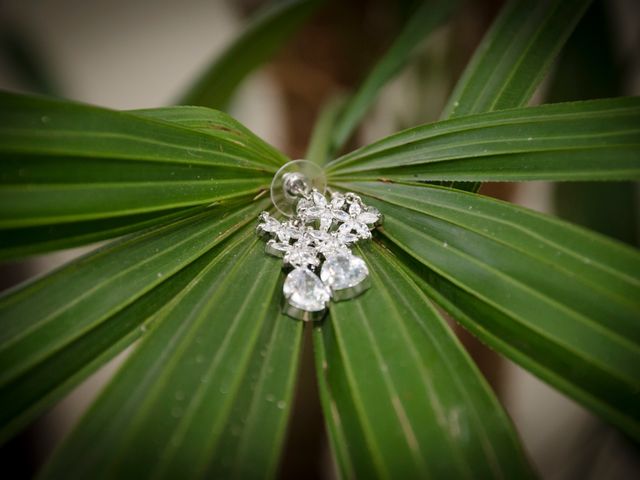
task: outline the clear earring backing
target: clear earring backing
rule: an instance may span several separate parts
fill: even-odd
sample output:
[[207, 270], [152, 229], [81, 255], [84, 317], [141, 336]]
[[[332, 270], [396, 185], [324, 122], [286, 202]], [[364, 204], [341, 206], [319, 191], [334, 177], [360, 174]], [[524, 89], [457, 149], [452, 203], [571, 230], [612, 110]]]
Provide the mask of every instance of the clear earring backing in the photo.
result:
[[324, 194], [326, 190], [327, 184], [323, 169], [313, 162], [306, 160], [295, 160], [289, 162], [281, 167], [276, 173], [271, 183], [270, 192], [272, 202], [278, 211], [288, 217], [293, 217], [296, 212], [296, 205], [298, 200], [313, 190], [317, 191]]

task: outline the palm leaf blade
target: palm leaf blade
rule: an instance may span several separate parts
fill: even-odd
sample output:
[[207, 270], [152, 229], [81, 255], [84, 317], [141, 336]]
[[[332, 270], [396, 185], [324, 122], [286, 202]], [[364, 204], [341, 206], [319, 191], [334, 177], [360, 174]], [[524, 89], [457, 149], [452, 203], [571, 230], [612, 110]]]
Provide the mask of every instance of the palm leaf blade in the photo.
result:
[[552, 0], [548, 1], [526, 0], [513, 0], [507, 4], [482, 42], [450, 97], [443, 116], [448, 118], [521, 106], [527, 103], [539, 83], [592, 0]]
[[129, 216], [40, 226], [9, 229], [3, 231], [0, 240], [0, 260], [13, 260], [35, 254], [83, 245], [120, 236], [147, 228], [167, 223], [188, 216], [205, 207], [194, 207], [190, 208], [180, 208], [163, 212], [155, 212]]
[[55, 100], [0, 93], [0, 153], [3, 163], [2, 179], [0, 186], [0, 228], [14, 228], [124, 216], [208, 203], [245, 196], [253, 196], [268, 186], [272, 175], [284, 158], [252, 134], [228, 126], [234, 122], [218, 112], [210, 113], [212, 127], [209, 132], [146, 116], [120, 112]]
[[288, 160], [280, 151], [260, 139], [242, 124], [223, 112], [204, 107], [186, 106], [169, 107], [129, 111], [129, 113], [161, 121], [174, 123], [195, 131], [209, 135], [215, 138], [223, 137], [229, 141], [243, 147], [243, 154], [249, 158], [260, 159], [279, 167]]
[[[442, 118], [451, 118], [459, 116], [522, 106], [528, 102], [553, 61], [592, 0], [573, 0], [527, 1], [514, 0], [506, 4], [477, 49], [449, 99]], [[464, 190], [477, 191], [481, 183], [456, 182], [451, 185]]]
[[[177, 475], [193, 476], [206, 474], [216, 477], [222, 472], [255, 471], [266, 477], [272, 476], [290, 403], [302, 325], [278, 315], [279, 262], [264, 257], [262, 244], [246, 229], [235, 237], [225, 251], [207, 266], [166, 312], [68, 441], [45, 473], [45, 479], [68, 475], [81, 477], [89, 472], [99, 472], [104, 477], [173, 478]], [[256, 464], [248, 465], [247, 455], [255, 453], [256, 446], [263, 449], [261, 455], [250, 459]], [[99, 431], [99, 441], [86, 442]], [[244, 403], [250, 409], [239, 412], [234, 407], [242, 407]], [[263, 427], [259, 436], [252, 436]]]
[[391, 136], [344, 156], [331, 164], [329, 170], [331, 178], [354, 178], [417, 181], [452, 180], [551, 180], [640, 179], [640, 98], [620, 98], [616, 99], [567, 103], [515, 109], [463, 117], [413, 128]]
[[51, 363], [50, 368], [59, 367], [59, 381], [65, 380], [66, 372], [73, 372], [83, 364], [74, 362], [69, 368], [65, 363], [65, 349], [75, 349], [78, 344], [87, 349], [95, 347], [99, 355], [103, 337], [91, 333], [105, 324], [104, 330], [110, 331], [110, 323], [130, 325], [115, 335], [114, 342], [134, 330], [145, 319], [123, 320], [120, 312], [201, 256], [242, 226], [258, 212], [261, 205], [238, 209], [231, 214], [218, 210], [208, 210], [181, 221], [115, 243], [79, 259], [43, 278], [8, 292], [0, 298], [0, 323], [2, 330], [0, 345], [0, 360], [5, 367], [2, 371], [0, 385], [9, 394], [3, 395], [3, 437], [11, 433], [15, 422], [14, 413], [29, 410], [38, 398], [23, 395], [18, 386], [29, 382], [34, 371], [46, 367], [52, 356], [60, 354], [63, 364]]
[[212, 249], [170, 278], [78, 338], [66, 343], [63, 347], [56, 351], [50, 352], [44, 360], [35, 363], [24, 372], [0, 387], [0, 403], [2, 414], [0, 420], [2, 426], [1, 441], [11, 436], [36, 416], [110, 359], [146, 333], [152, 327], [158, 312], [169, 304], [218, 253], [219, 247]]
[[421, 2], [386, 53], [375, 66], [352, 97], [348, 99], [338, 119], [333, 131], [332, 151], [337, 151], [343, 146], [372, 105], [382, 87], [394, 77], [410, 59], [412, 53], [425, 37], [445, 21], [458, 5], [458, 1], [445, 0], [433, 2], [425, 1]]
[[630, 248], [560, 221], [491, 199], [442, 188], [413, 185], [375, 185], [362, 183], [348, 186], [384, 201], [378, 204], [386, 213], [384, 235], [423, 266], [421, 275], [456, 318], [486, 342], [605, 417], [636, 438], [640, 428], [636, 405], [640, 380], [636, 366], [640, 360], [640, 332], [637, 321], [640, 310], [640, 255]]
[[423, 478], [440, 475], [506, 477], [529, 477], [530, 472], [507, 419], [486, 384], [427, 299], [390, 256], [377, 246], [364, 248], [370, 267], [373, 288], [358, 299], [332, 305], [330, 320], [315, 329], [314, 337], [318, 353], [317, 367], [326, 419], [335, 453], [345, 477], [390, 478], [401, 476], [408, 478]]

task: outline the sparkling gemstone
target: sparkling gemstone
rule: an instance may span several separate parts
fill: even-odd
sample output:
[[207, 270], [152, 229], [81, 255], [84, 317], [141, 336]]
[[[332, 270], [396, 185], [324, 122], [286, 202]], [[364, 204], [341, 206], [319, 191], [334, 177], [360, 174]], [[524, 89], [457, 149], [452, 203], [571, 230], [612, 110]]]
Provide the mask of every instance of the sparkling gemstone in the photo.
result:
[[293, 239], [294, 240], [298, 239], [304, 234], [304, 230], [294, 225], [290, 222], [284, 222], [280, 227], [275, 233], [279, 241], [286, 243]]
[[350, 218], [348, 212], [342, 210], [336, 209], [331, 211], [334, 218], [340, 222], [344, 222], [349, 220]]
[[352, 192], [347, 192], [345, 195], [345, 197], [348, 203], [362, 203], [361, 199], [359, 196]]
[[346, 231], [341, 231], [343, 232], [338, 231], [336, 234], [338, 240], [343, 243], [345, 244], [356, 243], [359, 238], [357, 235]]
[[315, 243], [320, 242], [326, 241], [327, 239], [331, 237], [331, 233], [329, 232], [319, 230], [311, 229], [308, 233], [308, 235], [311, 241]]
[[330, 299], [330, 291], [313, 272], [305, 268], [295, 268], [286, 277], [283, 287], [283, 292], [290, 305], [309, 312], [315, 312], [323, 310]]
[[355, 231], [355, 235], [360, 239], [367, 239], [371, 238], [371, 234], [367, 225], [363, 223], [355, 221], [350, 221], [342, 224], [338, 229], [338, 235], [346, 235]]
[[274, 232], [273, 232], [279, 241], [283, 243], [289, 243], [291, 237], [289, 229], [283, 226]]
[[320, 275], [323, 282], [334, 290], [340, 290], [354, 287], [361, 283], [368, 275], [368, 269], [364, 261], [359, 257], [346, 253], [340, 253], [328, 257], [323, 264]]
[[317, 252], [314, 248], [309, 247], [305, 245], [295, 245], [290, 249], [288, 250], [284, 256], [285, 263], [295, 267], [318, 266], [320, 262]]
[[345, 252], [349, 253], [348, 246], [332, 233], [329, 237], [322, 241], [317, 243], [317, 250], [326, 257], [339, 253], [343, 253]]
[[261, 212], [259, 219], [261, 223], [258, 226], [258, 233], [262, 233], [262, 232], [271, 234], [275, 234], [281, 227], [281, 223], [277, 220], [270, 216], [268, 212]]
[[307, 208], [305, 211], [305, 215], [309, 218], [319, 218], [326, 212], [326, 208], [323, 206], [314, 206]]
[[287, 243], [277, 241], [272, 239], [267, 242], [265, 246], [265, 252], [271, 255], [279, 257], [283, 257], [286, 252], [290, 250], [291, 245]]
[[345, 204], [346, 201], [343, 195], [335, 193], [332, 196], [330, 204], [333, 209], [342, 209]]
[[320, 319], [324, 316], [330, 300], [339, 301], [351, 299], [371, 286], [367, 267], [362, 259], [351, 254], [350, 247], [360, 240], [371, 238], [371, 229], [382, 222], [382, 216], [378, 210], [364, 204], [359, 196], [353, 193], [331, 192], [330, 199], [314, 189], [309, 196], [300, 199], [296, 206], [297, 215], [286, 221], [280, 222], [264, 211], [260, 216], [260, 222], [257, 228], [258, 234], [264, 238], [270, 238], [265, 249], [269, 254], [284, 258], [284, 263], [294, 268], [286, 278], [282, 289], [286, 300], [282, 312], [296, 319], [307, 321]]
[[380, 214], [378, 210], [372, 207], [369, 207], [364, 211], [357, 216], [357, 220], [362, 223], [369, 224], [372, 226], [380, 219]]
[[321, 231], [329, 231], [333, 224], [333, 216], [330, 211], [327, 211], [327, 212], [319, 216], [319, 220], [318, 227]]
[[349, 213], [351, 216], [356, 217], [361, 213], [362, 209], [359, 203], [352, 203], [349, 207]]
[[311, 201], [304, 198], [303, 198], [298, 201], [298, 202], [296, 206], [296, 210], [299, 214], [300, 213], [304, 211], [308, 208], [312, 206], [313, 204]]
[[320, 192], [316, 191], [315, 190], [312, 194], [312, 200], [315, 205], [322, 207], [326, 206], [327, 203], [325, 198]]

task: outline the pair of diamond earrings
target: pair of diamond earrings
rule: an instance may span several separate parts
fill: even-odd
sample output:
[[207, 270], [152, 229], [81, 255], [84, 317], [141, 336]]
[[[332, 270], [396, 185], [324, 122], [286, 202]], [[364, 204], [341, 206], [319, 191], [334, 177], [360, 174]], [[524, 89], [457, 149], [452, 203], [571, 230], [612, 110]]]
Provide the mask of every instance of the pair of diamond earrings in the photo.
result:
[[279, 221], [267, 212], [260, 213], [257, 229], [259, 235], [268, 240], [265, 249], [266, 253], [283, 258], [285, 267], [290, 268], [283, 285], [283, 312], [288, 316], [305, 321], [322, 319], [326, 313], [330, 300], [339, 301], [350, 299], [365, 291], [370, 286], [368, 269], [364, 260], [351, 252], [351, 248], [357, 241], [371, 239], [371, 230], [382, 223], [382, 215], [374, 208], [365, 205], [359, 196], [353, 193], [331, 192], [328, 199], [324, 194], [324, 178], [320, 169], [313, 163], [303, 160], [297, 160], [287, 164], [276, 173], [271, 189], [273, 205], [289, 219]]

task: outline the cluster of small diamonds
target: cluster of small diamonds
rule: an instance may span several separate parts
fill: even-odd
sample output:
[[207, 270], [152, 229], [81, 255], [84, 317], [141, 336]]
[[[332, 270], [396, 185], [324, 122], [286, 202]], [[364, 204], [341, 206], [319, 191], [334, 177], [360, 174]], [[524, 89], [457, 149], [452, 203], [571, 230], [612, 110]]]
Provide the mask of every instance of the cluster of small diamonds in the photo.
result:
[[283, 257], [285, 264], [294, 267], [318, 267], [324, 258], [337, 253], [350, 253], [350, 247], [357, 241], [371, 238], [371, 230], [379, 223], [381, 216], [377, 209], [365, 206], [359, 196], [352, 193], [344, 194], [333, 192], [329, 201], [319, 191], [314, 191], [306, 198], [299, 199], [296, 209], [297, 215], [292, 219], [282, 222], [274, 218], [267, 212], [261, 212], [258, 228], [259, 234], [267, 234], [272, 237], [267, 243], [267, 252], [273, 255]]
[[[316, 190], [298, 200], [296, 214], [291, 220], [279, 221], [266, 212], [261, 213], [257, 230], [261, 236], [269, 237], [265, 250], [269, 254], [283, 258], [285, 266], [293, 268], [285, 281], [283, 292], [289, 306], [296, 307], [292, 310], [301, 313], [287, 313], [297, 318], [306, 319], [305, 312], [323, 312], [330, 298], [337, 300], [350, 298], [366, 288], [367, 267], [363, 260], [352, 254], [350, 249], [356, 242], [371, 238], [371, 230], [383, 220], [377, 209], [364, 205], [360, 197], [352, 193], [332, 193], [330, 200]], [[315, 272], [321, 272], [319, 277]]]

